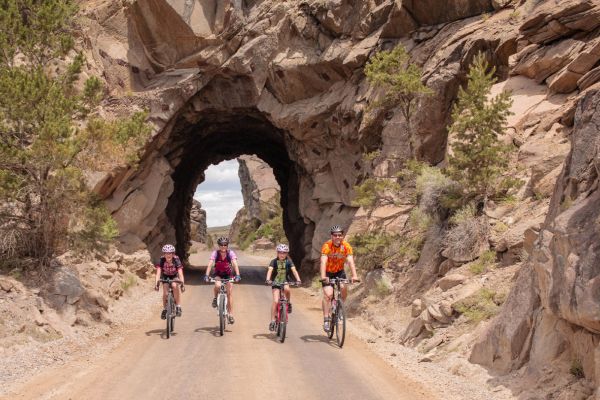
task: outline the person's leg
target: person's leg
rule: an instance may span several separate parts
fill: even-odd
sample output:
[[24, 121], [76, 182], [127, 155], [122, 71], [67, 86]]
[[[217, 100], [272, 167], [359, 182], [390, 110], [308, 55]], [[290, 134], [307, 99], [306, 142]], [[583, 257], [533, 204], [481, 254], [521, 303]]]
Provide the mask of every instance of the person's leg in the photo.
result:
[[233, 311], [233, 302], [232, 300], [233, 296], [232, 291], [233, 293], [233, 286], [234, 286], [232, 282], [228, 282], [227, 285], [227, 296], [228, 302], [227, 307], [229, 316], [228, 317], [230, 325], [234, 323]]
[[271, 310], [271, 320], [273, 321], [276, 319], [277, 309], [278, 304], [280, 296], [280, 292], [278, 288], [273, 288], [272, 291], [273, 296], [273, 300]]
[[323, 295], [322, 304], [323, 314], [324, 318], [325, 318], [329, 317], [331, 301], [333, 294], [333, 290], [332, 286], [328, 285], [324, 286], [323, 287]]

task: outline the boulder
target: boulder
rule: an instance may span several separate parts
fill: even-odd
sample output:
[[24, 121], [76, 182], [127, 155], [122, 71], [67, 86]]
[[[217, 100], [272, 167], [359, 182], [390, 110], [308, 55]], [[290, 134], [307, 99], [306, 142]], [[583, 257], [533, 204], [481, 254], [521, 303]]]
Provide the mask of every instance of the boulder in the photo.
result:
[[255, 240], [252, 244], [253, 251], [254, 250], [272, 250], [275, 248], [275, 244], [270, 240], [266, 238], [262, 238]]
[[441, 291], [446, 291], [451, 288], [461, 284], [468, 278], [464, 275], [456, 273], [455, 273], [453, 274], [449, 274], [445, 276], [438, 280], [438, 286], [443, 290]]
[[44, 290], [44, 296], [49, 304], [58, 311], [63, 311], [71, 305], [77, 303], [85, 292], [77, 273], [69, 268], [61, 265], [53, 274]]
[[425, 306], [422, 300], [420, 299], [415, 299], [411, 304], [411, 316], [414, 318], [419, 316], [425, 308]]

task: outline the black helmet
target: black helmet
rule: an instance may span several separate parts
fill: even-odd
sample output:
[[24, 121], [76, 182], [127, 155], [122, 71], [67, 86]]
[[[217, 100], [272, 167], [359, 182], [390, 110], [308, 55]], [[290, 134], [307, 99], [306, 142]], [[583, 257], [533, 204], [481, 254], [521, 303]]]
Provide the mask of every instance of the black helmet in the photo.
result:
[[337, 232], [342, 233], [344, 233], [344, 231], [339, 225], [335, 225], [330, 228], [330, 233], [332, 234]]
[[219, 237], [217, 240], [218, 245], [228, 245], [229, 243], [229, 239], [226, 237]]

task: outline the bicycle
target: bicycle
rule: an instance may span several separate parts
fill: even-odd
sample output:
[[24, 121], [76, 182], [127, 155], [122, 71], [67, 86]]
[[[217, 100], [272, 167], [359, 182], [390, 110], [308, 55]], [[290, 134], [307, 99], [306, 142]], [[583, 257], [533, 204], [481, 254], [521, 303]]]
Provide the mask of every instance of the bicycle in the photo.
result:
[[334, 291], [331, 300], [329, 315], [330, 321], [330, 327], [327, 333], [329, 339], [333, 338], [334, 332], [336, 335], [336, 340], [339, 347], [342, 348], [345, 340], [346, 328], [346, 320], [344, 312], [343, 303], [341, 296], [341, 283], [350, 284], [354, 282], [352, 280], [340, 278], [329, 278], [329, 283], [333, 283]]
[[[279, 298], [279, 303], [277, 307], [275, 320], [276, 324], [275, 329], [277, 337], [279, 337], [279, 340], [282, 344], [285, 340], [286, 334], [286, 329], [288, 321], [288, 301], [285, 295], [284, 286], [287, 285], [294, 286], [298, 286], [298, 282], [278, 282], [279, 290], [280, 293]], [[274, 283], [271, 281], [267, 281], [266, 284], [271, 285]]]
[[164, 279], [160, 278], [159, 282], [168, 284], [169, 292], [168, 290], [167, 300], [166, 311], [167, 309], [166, 318], [166, 334], [167, 340], [171, 335], [174, 329], [176, 313], [176, 308], [173, 291], [171, 283], [178, 283], [182, 288], [183, 293], [183, 284], [181, 280], [177, 279], [172, 279], [168, 278]]
[[219, 319], [219, 328], [220, 336], [224, 335], [225, 328], [225, 324], [229, 322], [229, 316], [227, 308], [227, 296], [226, 283], [233, 282], [235, 281], [235, 278], [224, 279], [220, 279], [210, 278], [207, 282], [213, 283], [217, 282], [217, 281], [221, 283], [219, 293], [217, 297], [217, 307]]

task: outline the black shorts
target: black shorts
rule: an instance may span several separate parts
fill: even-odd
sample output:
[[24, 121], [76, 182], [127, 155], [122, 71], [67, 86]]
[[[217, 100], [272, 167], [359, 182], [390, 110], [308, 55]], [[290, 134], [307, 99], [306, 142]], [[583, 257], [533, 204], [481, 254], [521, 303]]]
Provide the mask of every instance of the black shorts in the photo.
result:
[[[278, 283], [274, 281], [271, 286], [273, 290], [278, 289], [284, 288], [283, 287], [284, 285], [280, 283]], [[289, 280], [288, 283], [289, 285]]]
[[[332, 278], [336, 278], [347, 279], [347, 277], [344, 269], [341, 270], [333, 273], [329, 272], [326, 272], [326, 276], [331, 279]], [[333, 284], [332, 283], [328, 283], [322, 282], [322, 285], [323, 287], [328, 286], [333, 286]]]
[[[172, 276], [161, 274], [160, 280], [161, 279], [165, 280], [168, 279], [172, 279], [170, 280], [178, 279], [178, 275], [174, 275]], [[163, 284], [166, 284], [164, 281]]]
[[213, 278], [219, 277], [220, 278], [224, 280], [231, 279], [232, 277], [231, 273], [216, 273]]

